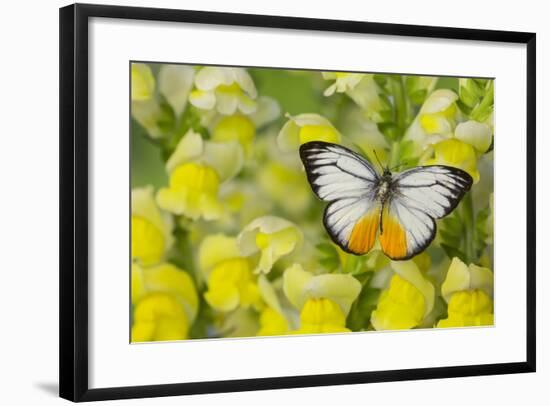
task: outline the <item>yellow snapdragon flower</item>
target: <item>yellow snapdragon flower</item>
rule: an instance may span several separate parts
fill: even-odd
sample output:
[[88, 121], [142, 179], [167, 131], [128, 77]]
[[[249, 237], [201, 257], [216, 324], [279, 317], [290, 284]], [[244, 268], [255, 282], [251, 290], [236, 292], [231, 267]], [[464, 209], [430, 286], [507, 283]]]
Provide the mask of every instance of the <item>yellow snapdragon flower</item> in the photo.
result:
[[208, 290], [204, 295], [206, 300], [214, 309], [225, 312], [231, 311], [239, 307], [248, 307], [259, 304], [260, 297], [257, 285], [254, 279], [249, 261], [244, 258], [232, 258], [221, 262], [213, 268], [208, 279]]
[[133, 188], [131, 195], [131, 208], [132, 212], [131, 221], [131, 242], [132, 260], [137, 263], [146, 266], [158, 263], [163, 259], [165, 252], [173, 245], [173, 235], [172, 237], [173, 223], [172, 218], [167, 214], [161, 212], [155, 202], [153, 195], [153, 188], [150, 186], [140, 188]]
[[[271, 160], [260, 168], [257, 174], [258, 184], [261, 190], [275, 202], [282, 207], [288, 212], [293, 213], [301, 213], [309, 206], [312, 196], [307, 179], [303, 174], [303, 170], [285, 165], [282, 161]], [[288, 196], [292, 196], [291, 200]]]
[[257, 96], [257, 92], [253, 80], [245, 69], [241, 68], [215, 67], [204, 67], [195, 75], [195, 83], [196, 89], [191, 92], [189, 100], [195, 107], [206, 110], [211, 110], [215, 108], [220, 114], [229, 115], [233, 114], [238, 110], [245, 114], [253, 113], [257, 107], [255, 100]]
[[455, 257], [452, 261], [445, 280], [442, 285], [441, 289], [443, 298], [448, 302], [448, 317], [438, 322], [437, 327], [456, 327], [489, 325], [493, 325], [493, 273], [487, 268], [481, 267], [471, 264], [468, 266], [462, 262], [459, 258]]
[[206, 237], [199, 248], [199, 266], [207, 281], [208, 289], [205, 295], [205, 299], [214, 309], [224, 312], [232, 311], [240, 307], [259, 307], [261, 303], [260, 293], [252, 269], [249, 259], [242, 257], [237, 246], [236, 238], [226, 236], [222, 234], [217, 234]]
[[131, 109], [132, 117], [147, 131], [148, 135], [155, 139], [161, 138], [166, 135], [160, 124], [163, 119], [164, 114], [161, 105], [161, 94], [172, 108], [176, 116], [180, 116], [186, 108], [189, 93], [193, 83], [194, 69], [188, 66], [180, 65], [162, 65], [159, 71], [157, 82], [149, 66], [145, 64], [133, 63], [131, 68], [132, 72], [131, 81], [132, 104]]
[[351, 331], [344, 325], [352, 304], [357, 298], [361, 290], [361, 284], [352, 276], [348, 274], [329, 274], [315, 275], [306, 271], [299, 264], [295, 264], [285, 270], [283, 277], [283, 289], [286, 296], [293, 306], [300, 311], [300, 327], [293, 332], [300, 334], [344, 332]]
[[261, 312], [259, 320], [260, 328], [257, 335], [261, 336], [276, 335], [281, 335], [290, 332], [290, 324], [281, 305], [274, 288], [264, 275], [260, 275], [258, 278], [258, 284], [261, 296], [266, 305]]
[[456, 106], [456, 101], [459, 97], [454, 91], [447, 89], [438, 89], [429, 94], [421, 107], [419, 112], [407, 130], [403, 139], [405, 141], [412, 141], [415, 148], [414, 155], [418, 156], [430, 145], [452, 137], [458, 117], [459, 110]]
[[182, 340], [188, 338], [189, 321], [182, 307], [173, 296], [161, 293], [154, 293], [140, 301], [135, 307], [131, 335], [132, 342], [162, 341], [171, 340]]
[[478, 183], [480, 176], [477, 166], [477, 156], [474, 147], [455, 138], [451, 138], [433, 145], [433, 158], [425, 158], [421, 160], [423, 165], [445, 165], [459, 168], [467, 172], [472, 178], [474, 183]]
[[461, 122], [463, 118], [456, 105], [459, 96], [453, 91], [448, 89], [437, 89], [428, 96], [415, 119], [408, 129], [404, 137], [404, 141], [412, 141], [416, 149], [415, 155], [420, 155], [429, 145], [436, 145], [450, 139], [458, 140], [472, 148], [473, 155], [484, 153], [489, 149], [492, 139], [493, 130], [491, 125], [492, 117], [488, 118], [488, 122], [482, 123], [472, 120]]
[[420, 325], [424, 319], [433, 310], [435, 295], [435, 290], [433, 286], [423, 275], [413, 260], [406, 261], [392, 261], [391, 266], [395, 273], [392, 277], [388, 288], [381, 293], [376, 309], [371, 313], [371, 323], [376, 330], [388, 330], [409, 329]]
[[335, 92], [340, 93], [344, 93], [349, 90], [353, 90], [365, 75], [360, 73], [340, 72], [322, 72], [323, 79], [328, 80], [335, 80], [324, 92], [324, 96], [332, 96]]
[[243, 149], [236, 141], [226, 142], [212, 142], [204, 141], [200, 135], [190, 129], [179, 142], [175, 150], [166, 162], [166, 169], [170, 175], [169, 186], [159, 190], [157, 194], [157, 201], [160, 207], [176, 215], [184, 215], [195, 220], [201, 217], [207, 220], [219, 219], [224, 211], [218, 195], [221, 183], [236, 175], [241, 170], [243, 163]]
[[346, 93], [362, 110], [369, 120], [377, 123], [384, 121], [384, 116], [391, 111], [391, 107], [383, 97], [381, 97], [382, 90], [374, 78], [374, 74], [364, 74], [360, 81], [353, 87], [348, 87]]
[[254, 220], [245, 227], [237, 237], [237, 241], [241, 254], [247, 257], [260, 252], [260, 258], [257, 266], [255, 270], [256, 273], [268, 273], [272, 268], [274, 263], [280, 258], [293, 252], [303, 241], [303, 235], [299, 228], [294, 224], [284, 219], [274, 216], [264, 216]]
[[275, 99], [264, 96], [260, 96], [257, 101], [257, 108], [254, 112], [249, 114], [237, 113], [226, 116], [220, 116], [214, 120], [210, 128], [212, 141], [238, 141], [243, 148], [247, 157], [251, 157], [253, 150], [253, 144], [256, 134], [256, 130], [278, 118], [280, 114], [280, 109], [279, 105]]
[[219, 218], [222, 212], [222, 207], [218, 199], [218, 193], [220, 180], [215, 170], [208, 166], [201, 164], [190, 162], [182, 165], [176, 168], [170, 176], [169, 187], [160, 189], [157, 195], [157, 201], [160, 207], [177, 215], [184, 215], [195, 220], [202, 216], [205, 220], [211, 220]]
[[152, 71], [148, 65], [140, 63], [132, 63], [131, 68], [131, 97], [132, 101], [142, 101], [147, 100], [153, 97], [155, 90], [156, 83]]
[[470, 291], [463, 291], [455, 293], [451, 298], [448, 304], [448, 315], [446, 319], [442, 319], [437, 323], [437, 327], [441, 328], [450, 327], [480, 326], [487, 325], [492, 325], [494, 321], [493, 306], [493, 301], [483, 290], [472, 290]]
[[192, 88], [195, 72], [192, 67], [184, 65], [162, 65], [159, 72], [159, 91], [166, 99], [174, 111], [175, 115], [179, 116], [182, 114], [186, 107], [189, 95]]
[[282, 335], [289, 332], [289, 327], [288, 322], [285, 317], [274, 309], [269, 307], [267, 307], [261, 312], [259, 321], [260, 323], [260, 328], [257, 334], [259, 336], [267, 336]]
[[184, 271], [169, 263], [165, 263], [145, 268], [136, 264], [132, 264], [131, 289], [131, 300], [134, 307], [134, 313], [132, 331], [132, 341], [149, 341], [186, 339], [189, 328], [196, 317], [198, 309], [198, 298], [195, 286], [190, 276]]
[[342, 137], [338, 130], [325, 118], [317, 114], [309, 113], [306, 113], [295, 116], [287, 115], [288, 119], [280, 131], [277, 137], [277, 143], [280, 149], [287, 152], [291, 151], [295, 151], [303, 144], [312, 141], [322, 141], [334, 143], [340, 143]]
[[236, 115], [224, 116], [216, 123], [212, 132], [212, 140], [217, 141], [231, 141], [235, 140], [239, 142], [244, 149], [247, 156], [250, 156], [252, 151], [252, 144], [256, 134], [256, 127], [250, 118], [241, 114], [234, 114]]

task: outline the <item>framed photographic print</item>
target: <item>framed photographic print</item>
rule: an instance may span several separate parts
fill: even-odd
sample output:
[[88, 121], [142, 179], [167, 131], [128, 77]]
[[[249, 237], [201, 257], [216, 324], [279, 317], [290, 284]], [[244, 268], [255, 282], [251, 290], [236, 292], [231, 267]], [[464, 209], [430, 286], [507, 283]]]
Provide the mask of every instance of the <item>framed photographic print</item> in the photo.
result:
[[60, 396], [75, 401], [83, 401], [527, 372], [535, 372], [535, 34], [528, 33], [113, 6], [73, 5], [60, 9]]

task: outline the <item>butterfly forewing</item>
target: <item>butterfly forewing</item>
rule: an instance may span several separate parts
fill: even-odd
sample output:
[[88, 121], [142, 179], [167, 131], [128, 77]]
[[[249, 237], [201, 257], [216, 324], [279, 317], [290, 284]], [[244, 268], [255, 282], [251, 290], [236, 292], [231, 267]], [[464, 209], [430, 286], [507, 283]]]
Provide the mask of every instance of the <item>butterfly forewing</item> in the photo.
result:
[[321, 142], [311, 142], [301, 146], [300, 154], [306, 170], [307, 176], [313, 191], [321, 200], [329, 202], [324, 214], [324, 225], [333, 241], [346, 251], [356, 254], [363, 254], [369, 251], [375, 243], [379, 221], [380, 205], [376, 197], [376, 192], [379, 182], [379, 176], [369, 162], [349, 149], [333, 144]]
[[380, 238], [382, 249], [391, 259], [407, 259], [419, 253], [427, 247], [435, 237], [436, 231], [436, 225], [435, 220], [443, 217], [450, 213], [458, 204], [464, 195], [470, 188], [472, 184], [472, 179], [470, 175], [460, 169], [444, 166], [426, 166], [411, 169], [396, 175], [392, 182], [392, 193], [382, 217], [382, 231]]

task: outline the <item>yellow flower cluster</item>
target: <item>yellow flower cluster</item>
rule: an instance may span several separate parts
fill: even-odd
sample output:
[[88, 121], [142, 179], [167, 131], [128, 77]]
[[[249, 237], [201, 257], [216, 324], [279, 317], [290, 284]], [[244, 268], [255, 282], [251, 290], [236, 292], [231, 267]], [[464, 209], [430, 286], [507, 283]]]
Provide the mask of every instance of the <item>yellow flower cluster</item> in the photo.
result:
[[[143, 160], [133, 164], [131, 231], [131, 270], [132, 338], [133, 342], [210, 338], [476, 326], [493, 324], [492, 221], [492, 82], [456, 79], [453, 86], [438, 86], [438, 78], [339, 72], [295, 72], [274, 70], [133, 63], [131, 69], [132, 116], [137, 126], [133, 137], [144, 136], [153, 142], [136, 144]], [[329, 239], [323, 224], [323, 205], [312, 192], [298, 154], [299, 146], [312, 140], [343, 144], [368, 158], [378, 170], [378, 159], [385, 165], [448, 165], [463, 169], [473, 177], [475, 185], [449, 219], [443, 219], [438, 235], [424, 253], [405, 261], [390, 261], [376, 244], [371, 252], [361, 257], [346, 253]], [[299, 95], [284, 80], [303, 83]], [[300, 99], [311, 92], [311, 101]]]

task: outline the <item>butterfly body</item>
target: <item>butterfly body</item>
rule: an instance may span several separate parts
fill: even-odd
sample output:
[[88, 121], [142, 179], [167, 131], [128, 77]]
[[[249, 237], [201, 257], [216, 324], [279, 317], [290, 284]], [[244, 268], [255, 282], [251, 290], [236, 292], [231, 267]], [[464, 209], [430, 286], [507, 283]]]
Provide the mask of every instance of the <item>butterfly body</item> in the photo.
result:
[[460, 169], [439, 165], [418, 167], [394, 174], [387, 168], [380, 175], [367, 160], [355, 152], [336, 144], [315, 141], [301, 145], [300, 153], [308, 179], [313, 191], [320, 199], [329, 203], [324, 212], [323, 223], [332, 240], [345, 251], [357, 255], [363, 255], [370, 251], [378, 238], [382, 249], [387, 256], [395, 260], [409, 259], [422, 251], [431, 243], [436, 233], [436, 219], [446, 216], [455, 208], [472, 184], [472, 177]]

